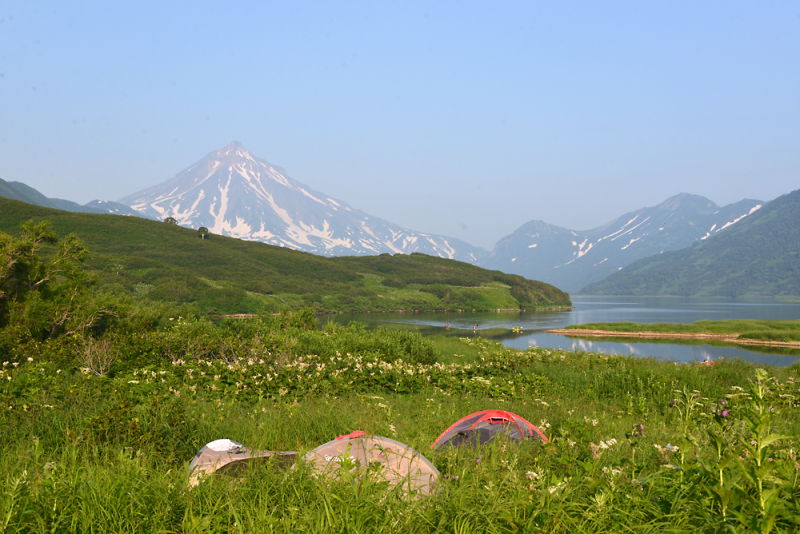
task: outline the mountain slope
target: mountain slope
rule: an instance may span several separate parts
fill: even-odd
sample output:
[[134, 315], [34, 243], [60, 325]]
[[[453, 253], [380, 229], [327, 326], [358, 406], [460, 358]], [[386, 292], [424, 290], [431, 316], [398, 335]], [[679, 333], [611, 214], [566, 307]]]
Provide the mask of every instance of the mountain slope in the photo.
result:
[[73, 232], [86, 243], [91, 254], [86, 264], [98, 274], [101, 289], [136, 297], [181, 303], [194, 303], [206, 311], [217, 313], [266, 312], [285, 307], [313, 306], [319, 311], [367, 311], [522, 308], [527, 309], [571, 305], [568, 295], [550, 285], [452, 260], [420, 254], [330, 258], [276, 246], [215, 235], [201, 240], [196, 231], [165, 223], [133, 217], [68, 212], [41, 207], [0, 197], [0, 230], [16, 235], [26, 220], [49, 220], [59, 236]]
[[211, 153], [190, 167], [165, 182], [120, 199], [120, 203], [129, 205], [138, 212], [160, 219], [173, 216], [180, 225], [192, 228], [207, 227], [211, 233], [268, 243], [327, 256], [422, 252], [426, 254], [476, 263], [486, 255], [486, 251], [456, 239], [407, 230], [365, 213], [287, 177], [284, 170], [250, 154], [241, 144], [236, 142]]
[[142, 217], [143, 215], [133, 210], [129, 207], [115, 202], [95, 200], [83, 205], [67, 200], [47, 197], [34, 188], [18, 181], [8, 182], [0, 179], [0, 197], [8, 198], [39, 206], [73, 212], [90, 213], [109, 213]]
[[594, 230], [579, 232], [547, 224], [542, 221], [530, 221], [499, 241], [489, 257], [479, 264], [487, 268], [498, 269], [545, 281], [572, 293], [595, 281], [599, 281], [640, 258], [686, 247], [729, 229], [760, 209], [765, 203], [754, 200], [744, 200], [721, 208], [705, 197], [683, 193], [672, 197], [659, 205], [628, 213]]
[[800, 297], [800, 189], [769, 202], [765, 207], [724, 233], [688, 248], [642, 259], [601, 281], [592, 284], [581, 290], [582, 293], [601, 295], [663, 295], [741, 297]]
[[31, 204], [37, 205], [41, 205], [35, 200], [17, 188], [11, 183], [4, 180], [0, 179], [0, 197], [2, 197], [17, 200]]

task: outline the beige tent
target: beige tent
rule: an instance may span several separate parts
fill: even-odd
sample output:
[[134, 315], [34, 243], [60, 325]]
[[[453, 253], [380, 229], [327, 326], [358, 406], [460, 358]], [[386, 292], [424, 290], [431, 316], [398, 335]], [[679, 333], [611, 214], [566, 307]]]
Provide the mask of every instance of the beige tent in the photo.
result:
[[294, 464], [297, 453], [281, 451], [251, 451], [241, 444], [228, 439], [220, 439], [207, 444], [194, 456], [189, 468], [189, 487], [195, 487], [203, 477], [216, 472], [239, 478], [247, 468], [272, 461], [279, 467], [288, 467]]
[[378, 436], [368, 436], [362, 431], [357, 431], [347, 435], [341, 436], [310, 451], [303, 457], [304, 461], [310, 464], [317, 472], [336, 477], [345, 459], [349, 458], [353, 465], [351, 471], [368, 469], [389, 482], [392, 487], [399, 485], [406, 491], [413, 494], [430, 494], [440, 473], [428, 459], [412, 448], [395, 440]]

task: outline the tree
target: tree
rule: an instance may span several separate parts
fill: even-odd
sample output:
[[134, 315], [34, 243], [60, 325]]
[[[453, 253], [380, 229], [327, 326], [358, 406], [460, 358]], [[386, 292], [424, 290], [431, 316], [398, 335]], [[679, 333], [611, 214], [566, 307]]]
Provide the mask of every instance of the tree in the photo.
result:
[[164, 219], [164, 221], [165, 223], [173, 225], [177, 225], [178, 223], [177, 219], [171, 216], [169, 216]]
[[90, 329], [105, 317], [116, 315], [112, 307], [102, 304], [91, 298], [89, 292], [96, 280], [86, 269], [83, 262], [88, 253], [84, 245], [73, 233], [59, 240], [48, 221], [36, 222], [32, 220], [24, 224], [19, 238], [0, 231], [0, 324], [12, 338], [32, 337], [38, 339], [51, 338], [59, 334], [74, 334]]
[[209, 234], [209, 232], [208, 228], [203, 226], [198, 228], [198, 236], [204, 239], [208, 238]]

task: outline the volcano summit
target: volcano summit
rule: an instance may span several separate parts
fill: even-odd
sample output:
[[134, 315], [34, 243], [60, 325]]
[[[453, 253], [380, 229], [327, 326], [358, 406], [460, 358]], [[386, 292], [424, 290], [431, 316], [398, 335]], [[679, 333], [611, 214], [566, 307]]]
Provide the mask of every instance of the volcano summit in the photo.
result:
[[181, 226], [196, 228], [206, 226], [211, 233], [262, 242], [328, 256], [418, 252], [473, 263], [480, 261], [488, 252], [457, 239], [411, 231], [365, 213], [287, 177], [284, 170], [252, 155], [237, 141], [223, 148], [213, 152], [167, 181], [123, 198], [119, 202], [129, 206], [143, 215], [159, 219], [174, 217]]

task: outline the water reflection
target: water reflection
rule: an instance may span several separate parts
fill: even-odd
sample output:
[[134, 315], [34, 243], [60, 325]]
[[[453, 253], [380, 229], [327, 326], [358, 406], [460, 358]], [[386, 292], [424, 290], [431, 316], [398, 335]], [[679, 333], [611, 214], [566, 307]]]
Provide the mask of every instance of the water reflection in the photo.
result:
[[[602, 340], [582, 339], [547, 333], [543, 331], [580, 323], [629, 321], [642, 323], [663, 322], [689, 323], [700, 320], [747, 319], [780, 320], [800, 320], [800, 303], [783, 302], [764, 300], [704, 300], [674, 297], [573, 297], [574, 310], [533, 312], [423, 313], [382, 313], [328, 316], [322, 318], [321, 322], [331, 321], [343, 324], [356, 319], [369, 327], [390, 326], [418, 331], [424, 334], [445, 334], [445, 324], [450, 323], [450, 335], [472, 336], [473, 325], [477, 327], [478, 335], [503, 342], [506, 346], [524, 349], [531, 346], [598, 352], [608, 354], [626, 354], [682, 362], [738, 358], [757, 363], [781, 366], [792, 365], [800, 354], [800, 350], [769, 347], [743, 347], [735, 345], [703, 341], [676, 342], [672, 340], [639, 340], [608, 338]], [[514, 327], [522, 327], [522, 333], [510, 332]]]

